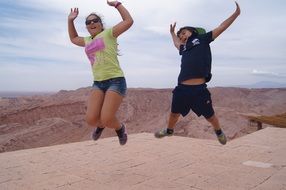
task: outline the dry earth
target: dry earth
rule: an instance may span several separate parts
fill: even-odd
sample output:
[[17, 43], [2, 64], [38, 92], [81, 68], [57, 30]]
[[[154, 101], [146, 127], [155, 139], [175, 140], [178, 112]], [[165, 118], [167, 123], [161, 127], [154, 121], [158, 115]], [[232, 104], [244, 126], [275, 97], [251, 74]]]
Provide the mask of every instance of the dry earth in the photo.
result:
[[[73, 91], [61, 91], [57, 93], [49, 95], [28, 96], [15, 98], [0, 98], [0, 152], [10, 151], [73, 142], [83, 141], [89, 139], [92, 129], [85, 123], [84, 118], [86, 107], [86, 101], [91, 88], [83, 88]], [[286, 88], [278, 89], [255, 89], [233, 88], [225, 88], [217, 87], [210, 89], [216, 113], [227, 136], [230, 140], [255, 131], [256, 127], [250, 125], [246, 118], [241, 115], [245, 114], [272, 115], [286, 112]], [[129, 135], [130, 133], [153, 132], [158, 129], [166, 126], [171, 103], [172, 89], [129, 89], [128, 94], [120, 108], [118, 114], [118, 118], [127, 125]], [[199, 118], [192, 113], [179, 121], [176, 127], [176, 135], [199, 138], [211, 139], [215, 138], [212, 127], [203, 117]], [[115, 132], [110, 129], [106, 129], [101, 137], [106, 137], [115, 136]]]

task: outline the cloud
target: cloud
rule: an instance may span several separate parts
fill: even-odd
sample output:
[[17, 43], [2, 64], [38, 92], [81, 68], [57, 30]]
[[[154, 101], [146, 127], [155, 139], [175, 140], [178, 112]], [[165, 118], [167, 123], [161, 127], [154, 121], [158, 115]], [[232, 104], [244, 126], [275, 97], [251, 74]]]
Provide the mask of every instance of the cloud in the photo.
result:
[[279, 78], [286, 78], [286, 73], [278, 73], [266, 71], [258, 70], [254, 69], [252, 72], [253, 75], [260, 76], [272, 77]]
[[[105, 0], [47, 0], [43, 1], [33, 0], [16, 0], [12, 2], [6, 1], [0, 1], [0, 90], [10, 89], [18, 89], [20, 82], [14, 79], [25, 75], [21, 81], [21, 88], [32, 88], [30, 90], [45, 88], [52, 90], [79, 88], [85, 85], [90, 85], [92, 79], [89, 62], [84, 52], [83, 48], [77, 47], [70, 42], [67, 29], [67, 17], [71, 7], [79, 7], [80, 15], [75, 21], [75, 25], [80, 36], [88, 36], [83, 20], [91, 12], [96, 12], [103, 16], [106, 27], [110, 27], [119, 22], [121, 18], [117, 10], [107, 5]], [[211, 0], [200, 0], [154, 1], [149, 0], [141, 1], [123, 0], [124, 6], [128, 8], [135, 21], [131, 29], [118, 38], [120, 53], [123, 55], [119, 57], [121, 65], [129, 81], [129, 87], [173, 87], [176, 83], [177, 77], [180, 67], [180, 56], [174, 47], [169, 32], [169, 25], [177, 20], [177, 28], [187, 25], [200, 26], [210, 30], [216, 27], [234, 11], [235, 5], [233, 1]], [[286, 28], [281, 24], [286, 20], [285, 9], [285, 2], [281, 0], [279, 5], [269, 0], [262, 1], [256, 0], [251, 1], [239, 0], [242, 11], [240, 16], [229, 29], [211, 44], [213, 57], [213, 66], [214, 82], [218, 81], [222, 84], [230, 81], [234, 83], [248, 83], [248, 80], [258, 80], [267, 77], [273, 79], [280, 77], [284, 79], [284, 74], [280, 72], [286, 70], [285, 62], [286, 42]]]

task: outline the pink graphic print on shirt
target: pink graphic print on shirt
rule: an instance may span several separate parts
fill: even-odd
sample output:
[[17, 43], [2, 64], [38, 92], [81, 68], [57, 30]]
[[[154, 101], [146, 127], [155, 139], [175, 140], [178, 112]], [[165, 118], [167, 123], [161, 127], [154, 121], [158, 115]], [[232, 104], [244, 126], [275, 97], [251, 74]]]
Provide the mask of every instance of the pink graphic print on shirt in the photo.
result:
[[93, 40], [90, 44], [86, 45], [85, 50], [85, 51], [92, 66], [96, 61], [96, 57], [95, 53], [98, 51], [102, 50], [106, 47], [105, 46], [103, 38], [100, 38]]

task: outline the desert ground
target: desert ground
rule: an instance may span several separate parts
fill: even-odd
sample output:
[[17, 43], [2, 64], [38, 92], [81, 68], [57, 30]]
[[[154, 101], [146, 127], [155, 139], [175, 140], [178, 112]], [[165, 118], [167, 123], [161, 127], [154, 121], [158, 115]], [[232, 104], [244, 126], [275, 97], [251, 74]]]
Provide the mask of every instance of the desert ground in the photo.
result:
[[[66, 91], [62, 91], [52, 94], [17, 97], [4, 97], [0, 98], [0, 152], [4, 152], [74, 142], [89, 140], [93, 128], [87, 125], [84, 120], [87, 100], [91, 88], [82, 88], [76, 90]], [[221, 87], [209, 88], [212, 94], [213, 103], [215, 111], [226, 134], [228, 139], [232, 140], [253, 132], [257, 130], [256, 126], [251, 124], [244, 115], [272, 115], [286, 113], [286, 88], [274, 89], [254, 89]], [[172, 89], [158, 89], [135, 88], [128, 89], [128, 93], [122, 104], [118, 113], [118, 117], [121, 122], [125, 123], [129, 134], [142, 133], [144, 132], [151, 133], [161, 128], [166, 127], [168, 115], [169, 115], [172, 95]], [[194, 113], [190, 112], [188, 116], [180, 119], [175, 128], [175, 135], [180, 136], [204, 139], [216, 139], [211, 125], [202, 117], [197, 117]], [[101, 138], [111, 137], [117, 135], [112, 129], [105, 129]], [[269, 125], [263, 125], [264, 128]]]

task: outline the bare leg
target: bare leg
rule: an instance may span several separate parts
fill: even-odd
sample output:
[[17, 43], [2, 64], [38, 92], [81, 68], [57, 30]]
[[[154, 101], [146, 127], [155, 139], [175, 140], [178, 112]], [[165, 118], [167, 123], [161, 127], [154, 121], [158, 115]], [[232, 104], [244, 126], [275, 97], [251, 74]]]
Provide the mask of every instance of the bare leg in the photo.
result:
[[215, 113], [212, 117], [208, 118], [207, 117], [207, 121], [211, 123], [214, 129], [217, 130], [221, 129], [220, 126], [218, 118], [215, 116]]
[[87, 123], [91, 126], [95, 127], [96, 125], [100, 125], [100, 114], [102, 107], [104, 99], [104, 92], [100, 90], [92, 90], [92, 91], [89, 98], [87, 106], [86, 119]]
[[180, 116], [180, 114], [174, 113], [170, 113], [169, 117], [168, 126], [169, 129], [174, 129], [175, 125], [177, 122]]
[[123, 100], [123, 96], [122, 96], [116, 92], [112, 91], [107, 91], [105, 95], [104, 101], [101, 112], [100, 117], [101, 122], [103, 126], [110, 128], [116, 129], [116, 130], [120, 129], [120, 124], [117, 118], [116, 117], [116, 113], [118, 110]]
[[167, 136], [172, 136], [174, 132], [174, 130], [173, 130], [180, 116], [180, 114], [172, 113], [170, 113], [168, 123], [167, 129], [165, 128], [162, 129], [158, 131], [154, 134], [156, 138], [161, 138]]
[[219, 122], [216, 116], [214, 114], [213, 116], [207, 119], [207, 121], [209, 121], [212, 125], [214, 129], [217, 136], [218, 141], [223, 145], [225, 145], [227, 142], [227, 138], [221, 129], [220, 126]]

